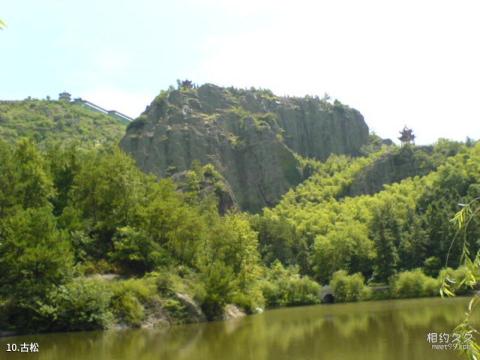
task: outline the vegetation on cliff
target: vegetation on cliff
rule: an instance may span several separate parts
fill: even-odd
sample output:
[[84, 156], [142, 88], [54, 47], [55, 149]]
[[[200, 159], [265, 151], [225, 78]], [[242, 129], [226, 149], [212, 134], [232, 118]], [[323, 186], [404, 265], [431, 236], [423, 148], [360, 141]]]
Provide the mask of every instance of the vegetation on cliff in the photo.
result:
[[266, 206], [274, 206], [288, 189], [300, 183], [308, 174], [302, 166], [302, 158], [324, 160], [332, 153], [358, 155], [369, 140], [368, 128], [359, 112], [337, 101], [333, 103], [317, 97], [294, 98], [276, 96], [269, 90], [224, 88], [209, 84], [196, 87], [188, 83], [179, 83], [178, 89], [172, 88], [161, 93], [140, 117], [129, 125], [120, 147], [132, 155], [141, 169], [160, 176], [171, 175], [189, 170], [195, 161], [203, 165], [211, 163], [224, 178], [233, 192], [236, 204], [242, 209], [257, 212]]

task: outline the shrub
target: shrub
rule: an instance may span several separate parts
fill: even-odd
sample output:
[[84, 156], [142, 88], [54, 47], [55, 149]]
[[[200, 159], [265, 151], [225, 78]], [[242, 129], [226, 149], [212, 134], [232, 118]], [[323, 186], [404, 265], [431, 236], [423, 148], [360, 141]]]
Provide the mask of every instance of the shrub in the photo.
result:
[[129, 292], [124, 292], [119, 294], [112, 299], [112, 308], [116, 316], [117, 321], [119, 320], [129, 325], [136, 327], [140, 326], [145, 317], [145, 311], [144, 307], [137, 297], [133, 293]]
[[111, 302], [112, 309], [117, 320], [132, 326], [140, 326], [145, 317], [145, 306], [153, 302], [156, 297], [156, 286], [153, 278], [144, 278], [142, 279], [132, 279], [125, 281], [120, 281], [111, 285], [112, 287], [113, 294]]
[[425, 296], [437, 296], [439, 295], [440, 283], [438, 279], [432, 278], [430, 277], [425, 280], [424, 287]]
[[143, 232], [130, 227], [123, 227], [118, 229], [113, 239], [113, 245], [114, 249], [109, 254], [111, 261], [119, 266], [125, 273], [142, 274], [152, 270], [157, 266], [166, 264], [169, 260], [166, 251], [157, 243], [153, 241]]
[[202, 280], [205, 290], [205, 298], [202, 304], [202, 309], [209, 320], [216, 319], [222, 314], [224, 306], [231, 301], [233, 294], [237, 287], [235, 275], [231, 267], [220, 261], [215, 261], [210, 265], [209, 269], [202, 274]]
[[243, 309], [248, 313], [252, 313], [256, 312], [258, 308], [264, 309], [266, 302], [264, 297], [260, 283], [259, 283], [250, 289], [248, 293], [242, 293], [240, 292], [234, 295], [232, 299], [232, 302], [237, 305]]
[[86, 275], [86, 276], [98, 274], [103, 274], [115, 272], [114, 266], [103, 259], [98, 260], [88, 260], [84, 262], [80, 263], [76, 265], [76, 269], [82, 274]]
[[43, 306], [41, 310], [45, 314], [53, 315], [56, 318], [54, 328], [58, 330], [84, 330], [103, 329], [109, 327], [113, 319], [110, 309], [110, 301], [112, 297], [112, 292], [103, 280], [93, 279], [78, 278], [60, 287], [52, 293], [50, 304]]
[[394, 277], [391, 283], [391, 293], [394, 298], [407, 298], [431, 296], [438, 295], [440, 286], [439, 281], [426, 275], [419, 269], [415, 269], [415, 270], [403, 272]]
[[127, 125], [127, 131], [141, 130], [147, 123], [147, 119], [144, 117], [140, 117], [131, 122]]
[[[207, 297], [206, 291], [198, 273], [187, 267], [181, 265], [174, 267], [165, 268], [149, 274], [145, 277], [154, 284], [158, 297], [160, 306], [166, 311], [169, 317], [170, 321], [177, 323], [188, 323], [194, 321], [197, 314], [193, 313], [190, 305], [185, 303], [185, 296], [197, 304], [201, 305], [206, 314], [214, 319], [214, 315], [206, 312], [205, 309], [207, 305], [205, 305]], [[216, 310], [221, 311], [221, 306]]]
[[173, 296], [177, 293], [181, 293], [186, 294], [196, 301], [201, 303], [206, 296], [204, 287], [199, 278], [199, 275], [187, 267], [181, 266], [164, 268], [156, 272], [151, 273], [147, 275], [150, 278], [156, 283], [157, 289], [160, 294], [165, 297], [169, 297]]
[[167, 312], [171, 320], [177, 323], [187, 323], [191, 321], [189, 315], [190, 315], [187, 308], [184, 303], [177, 299], [173, 298], [169, 298], [162, 301], [162, 306]]
[[319, 294], [320, 290], [320, 285], [316, 282], [312, 280], [307, 276], [300, 277], [302, 276], [297, 275], [289, 279], [286, 285], [286, 305], [299, 305], [316, 304], [320, 302]]
[[345, 270], [340, 270], [334, 273], [329, 285], [331, 287], [337, 302], [349, 302], [354, 301], [365, 300], [371, 297], [371, 289], [365, 285], [364, 281], [364, 277], [359, 273], [354, 274], [349, 276]]
[[320, 302], [320, 285], [316, 282], [312, 280], [307, 276], [300, 276], [297, 267], [291, 267], [285, 268], [278, 260], [273, 263], [272, 268], [267, 271], [266, 280], [261, 282], [261, 287], [264, 298], [268, 307], [316, 304]]
[[427, 258], [424, 262], [423, 268], [426, 275], [433, 277], [439, 276], [439, 272], [441, 268], [441, 262], [439, 258], [434, 256]]

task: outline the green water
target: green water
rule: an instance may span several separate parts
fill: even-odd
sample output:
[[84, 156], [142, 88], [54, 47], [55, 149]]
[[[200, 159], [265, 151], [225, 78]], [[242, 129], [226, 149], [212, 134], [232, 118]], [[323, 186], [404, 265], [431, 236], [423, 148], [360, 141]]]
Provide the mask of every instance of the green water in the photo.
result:
[[[33, 335], [0, 339], [1, 346], [0, 359], [87, 360], [168, 360], [172, 359], [189, 360], [262, 359], [280, 360], [287, 359], [298, 360], [309, 359], [374, 360], [378, 359], [401, 360], [455, 359], [459, 358], [454, 350], [432, 350], [426, 336], [430, 332], [451, 332], [455, 325], [461, 321], [468, 299], [437, 299], [394, 300], [389, 301], [313, 306], [272, 310], [265, 313], [231, 321], [177, 326], [161, 330], [134, 330]], [[6, 343], [20, 344], [34, 342], [39, 343], [39, 353], [34, 354], [10, 353], [5, 352]]]

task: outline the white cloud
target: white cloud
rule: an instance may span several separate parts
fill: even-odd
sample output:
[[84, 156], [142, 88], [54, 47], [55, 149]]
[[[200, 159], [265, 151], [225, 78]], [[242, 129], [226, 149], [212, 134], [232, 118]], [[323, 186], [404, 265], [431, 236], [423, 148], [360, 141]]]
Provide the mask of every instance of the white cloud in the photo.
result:
[[116, 50], [105, 48], [106, 49], [101, 49], [95, 52], [93, 57], [91, 66], [95, 69], [96, 72], [100, 72], [103, 75], [117, 76], [131, 67], [133, 63], [131, 58], [127, 51]]
[[200, 1], [196, 0], [185, 0], [187, 6], [200, 7], [212, 9], [221, 12], [223, 12], [228, 15], [241, 16], [250, 16], [262, 13], [275, 11], [283, 7], [281, 0], [245, 0], [241, 1], [237, 0], [204, 0]]

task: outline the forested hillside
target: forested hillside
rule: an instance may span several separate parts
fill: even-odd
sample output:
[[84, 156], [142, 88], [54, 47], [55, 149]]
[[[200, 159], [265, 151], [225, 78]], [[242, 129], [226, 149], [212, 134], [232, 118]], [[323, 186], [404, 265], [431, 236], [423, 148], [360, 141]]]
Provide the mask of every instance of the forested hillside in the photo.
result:
[[123, 135], [126, 127], [124, 123], [114, 118], [88, 109], [79, 105], [64, 101], [26, 99], [22, 101], [0, 101], [0, 139], [14, 144], [20, 137], [29, 137], [38, 143], [75, 141], [92, 144], [99, 143], [117, 143]]
[[[289, 263], [300, 265], [304, 273], [313, 276], [323, 283], [327, 282], [336, 270], [344, 269], [351, 273], [360, 272], [375, 281], [385, 282], [398, 271], [422, 267], [428, 274], [436, 276], [441, 268], [446, 266], [447, 251], [451, 251], [448, 265], [458, 265], [462, 243], [459, 239], [451, 246], [455, 233], [454, 225], [449, 221], [460, 208], [458, 203], [466, 203], [480, 195], [480, 145], [470, 147], [454, 142], [440, 141], [428, 155], [422, 150], [410, 145], [399, 148], [385, 149], [368, 157], [354, 159], [341, 156], [333, 156], [323, 163], [312, 177], [285, 195], [279, 205], [272, 209], [265, 209], [263, 215], [256, 217], [256, 228], [260, 231], [261, 249], [264, 258], [270, 261], [277, 258]], [[386, 157], [422, 158], [423, 170], [436, 169], [423, 176], [408, 177], [400, 182], [384, 186], [384, 190], [368, 195], [348, 196], [354, 183], [369, 172], [378, 170], [377, 163]], [[476, 223], [471, 225], [470, 234], [467, 240], [473, 254], [477, 251], [479, 230]]]
[[[170, 179], [158, 180], [141, 172], [130, 158], [115, 147], [54, 146], [41, 151], [29, 140], [20, 140], [16, 145], [0, 144], [0, 299], [2, 328], [33, 331], [103, 328], [116, 323], [138, 326], [144, 321], [157, 322], [195, 321], [205, 315], [211, 319], [221, 316], [223, 304], [234, 303], [250, 311], [265, 305], [265, 298], [261, 289], [264, 284], [275, 286], [276, 282], [291, 283], [291, 290], [279, 289], [274, 292], [287, 291], [284, 297], [274, 296], [280, 304], [299, 304], [308, 301], [318, 302], [318, 284], [298, 275], [294, 269], [284, 270], [282, 266], [269, 270], [263, 266], [257, 248], [257, 234], [251, 228], [247, 214], [232, 213], [220, 217], [213, 199], [200, 197], [194, 192], [179, 193]], [[106, 273], [122, 275], [132, 280], [109, 281], [94, 275]], [[297, 288], [310, 289], [306, 295], [295, 292]], [[203, 307], [196, 316], [195, 302]], [[209, 175], [208, 168], [197, 176]]]

